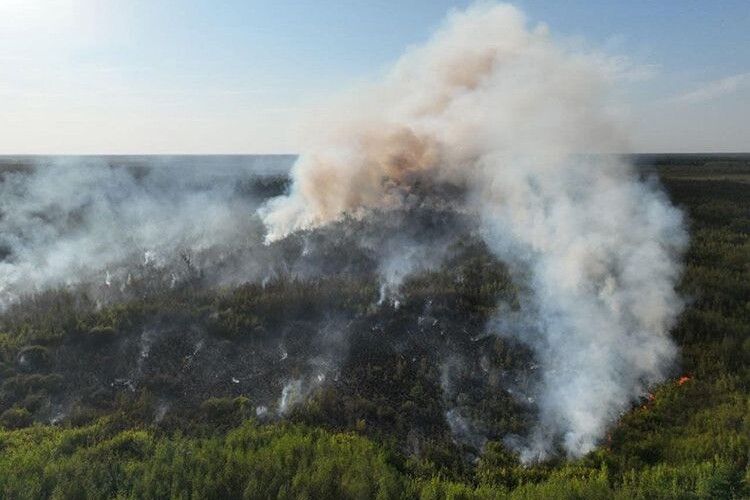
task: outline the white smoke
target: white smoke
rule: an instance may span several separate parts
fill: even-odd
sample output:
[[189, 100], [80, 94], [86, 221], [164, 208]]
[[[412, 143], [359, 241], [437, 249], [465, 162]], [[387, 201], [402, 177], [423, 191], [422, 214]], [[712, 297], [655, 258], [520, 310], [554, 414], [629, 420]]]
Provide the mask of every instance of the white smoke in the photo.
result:
[[292, 406], [300, 401], [304, 397], [303, 386], [303, 381], [300, 379], [294, 379], [284, 385], [278, 404], [278, 411], [279, 415], [283, 415], [287, 413]]
[[641, 182], [625, 161], [598, 153], [626, 151], [627, 141], [607, 94], [614, 64], [601, 56], [574, 53], [556, 46], [543, 26], [528, 30], [523, 14], [511, 5], [484, 3], [450, 15], [444, 26], [424, 45], [410, 49], [381, 83], [362, 89], [319, 117], [308, 145], [294, 167], [291, 194], [271, 201], [261, 211], [271, 241], [294, 231], [377, 209], [399, 208], [413, 203], [423, 188], [447, 183], [467, 190], [460, 209], [477, 215], [488, 247], [507, 263], [526, 291], [521, 312], [499, 312], [492, 326], [518, 338], [534, 349], [542, 375], [537, 397], [540, 419], [535, 431], [518, 445], [525, 460], [544, 458], [559, 441], [570, 455], [580, 455], [592, 449], [607, 427], [648, 385], [661, 380], [676, 351], [667, 333], [682, 305], [673, 288], [680, 271], [679, 256], [686, 242], [681, 215], [652, 184]]
[[277, 404], [277, 414], [280, 416], [285, 416], [297, 405], [307, 400], [314, 390], [326, 381], [326, 375], [323, 373], [317, 373], [307, 379], [301, 378], [294, 379], [289, 381], [283, 386], [282, 391]]
[[[110, 159], [61, 157], [42, 159], [18, 159], [23, 168], [4, 167], [0, 173], [0, 308], [14, 301], [20, 296], [52, 288], [88, 282], [114, 289], [129, 285], [132, 280], [128, 273], [135, 267], [162, 267], [175, 262], [185, 267], [180, 257], [215, 251], [207, 257], [216, 262], [222, 259], [222, 249], [250, 249], [253, 245], [262, 253], [262, 224], [253, 216], [261, 200], [248, 187], [259, 174], [286, 174], [289, 159], [259, 157], [244, 163], [228, 159], [178, 158], [120, 160], [121, 166], [112, 166]], [[269, 271], [260, 259], [244, 259], [244, 268], [227, 270], [227, 280], [233, 274], [241, 281]]]

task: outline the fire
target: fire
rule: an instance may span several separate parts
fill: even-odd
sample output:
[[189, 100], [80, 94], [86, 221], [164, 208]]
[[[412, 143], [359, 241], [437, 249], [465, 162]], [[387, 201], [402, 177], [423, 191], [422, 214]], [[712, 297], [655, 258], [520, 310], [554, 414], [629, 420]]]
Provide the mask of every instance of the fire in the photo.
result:
[[656, 398], [654, 394], [652, 393], [648, 393], [647, 396], [648, 401], [650, 402], [655, 400]]
[[687, 375], [683, 375], [678, 379], [677, 384], [679, 386], [681, 386], [692, 379], [693, 378]]

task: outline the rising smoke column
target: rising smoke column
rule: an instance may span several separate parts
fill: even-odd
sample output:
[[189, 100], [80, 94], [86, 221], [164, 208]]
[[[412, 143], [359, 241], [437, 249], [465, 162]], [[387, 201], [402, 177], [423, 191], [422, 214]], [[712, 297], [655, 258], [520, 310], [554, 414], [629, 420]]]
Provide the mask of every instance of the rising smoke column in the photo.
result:
[[606, 90], [617, 65], [600, 56], [573, 53], [555, 45], [542, 25], [529, 31], [522, 13], [510, 5], [482, 3], [465, 11], [452, 13], [443, 27], [425, 44], [406, 51], [383, 81], [361, 89], [319, 115], [308, 143], [294, 167], [291, 194], [271, 201], [261, 211], [271, 241], [298, 229], [318, 226], [343, 216], [408, 205], [425, 186], [452, 184], [467, 190], [459, 209], [476, 214], [489, 248], [507, 263], [525, 291], [521, 312], [499, 311], [490, 328], [515, 337], [533, 348], [542, 372], [536, 395], [540, 419], [531, 436], [511, 441], [528, 461], [546, 457], [558, 443], [574, 457], [592, 449], [607, 427], [649, 385], [662, 379], [676, 351], [667, 333], [682, 305], [673, 288], [680, 272], [679, 257], [686, 242], [681, 215], [653, 185], [639, 181], [629, 165], [613, 157], [592, 154], [626, 150], [627, 139], [613, 114]]

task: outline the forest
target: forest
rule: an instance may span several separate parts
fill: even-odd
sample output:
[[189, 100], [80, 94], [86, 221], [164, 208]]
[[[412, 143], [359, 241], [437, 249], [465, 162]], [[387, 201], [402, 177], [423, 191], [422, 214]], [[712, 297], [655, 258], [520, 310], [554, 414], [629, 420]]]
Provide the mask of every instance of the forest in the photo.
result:
[[[737, 155], [652, 155], [635, 158], [641, 177], [657, 177], [670, 199], [686, 213], [690, 241], [678, 290], [688, 303], [671, 332], [680, 354], [668, 377], [621, 416], [594, 450], [576, 459], [562, 451], [539, 462], [524, 463], [506, 438], [526, 434], [538, 408], [522, 393], [536, 378], [534, 355], [527, 346], [485, 327], [500, 303], [514, 310], [522, 293], [504, 263], [495, 258], [464, 217], [437, 204], [413, 213], [384, 214], [367, 223], [352, 217], [318, 229], [303, 231], [263, 248], [275, 271], [267, 279], [220, 285], [204, 272], [203, 257], [184, 250], [170, 269], [145, 261], [131, 271], [121, 289], [102, 284], [55, 288], [22, 296], [0, 313], [0, 497], [7, 499], [412, 498], [433, 499], [638, 498], [647, 499], [748, 498], [750, 487], [750, 157]], [[448, 242], [449, 254], [437, 267], [406, 276], [393, 297], [384, 299], [371, 249], [353, 244], [351, 239], [376, 235], [395, 224], [425, 243], [447, 226], [465, 231]], [[245, 188], [266, 197], [283, 192], [288, 182], [282, 177], [269, 177]], [[221, 265], [243, 258], [228, 251]]]

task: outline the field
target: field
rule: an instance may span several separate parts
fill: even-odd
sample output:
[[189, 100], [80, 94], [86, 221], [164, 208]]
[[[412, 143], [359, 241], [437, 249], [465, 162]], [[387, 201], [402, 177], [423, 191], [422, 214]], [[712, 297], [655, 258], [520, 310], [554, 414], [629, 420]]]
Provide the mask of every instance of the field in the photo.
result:
[[[267, 282], [218, 287], [208, 285], [189, 254], [183, 255], [178, 286], [165, 286], [171, 276], [146, 265], [133, 275], [129, 293], [98, 298], [91, 290], [57, 289], [25, 297], [0, 315], [0, 494], [6, 499], [73, 498], [747, 498], [750, 491], [750, 158], [742, 155], [654, 155], [635, 158], [643, 176], [657, 176], [673, 202], [686, 211], [691, 239], [679, 291], [688, 303], [672, 333], [681, 354], [669, 377], [623, 415], [594, 452], [573, 460], [562, 454], [540, 463], [523, 464], [504, 442], [505, 436], [525, 434], [536, 409], [503, 389], [510, 378], [518, 388], [534, 379], [534, 360], [528, 349], [501, 336], [481, 333], [499, 300], [513, 308], [519, 294], [506, 269], [471, 232], [452, 245], [451, 256], [439, 269], [414, 275], [403, 284], [398, 302], [383, 305], [370, 257], [346, 242], [353, 229], [374, 231], [421, 216], [420, 228], [454, 224], [457, 216], [434, 208], [428, 212], [378, 219], [371, 230], [352, 219], [277, 243], [268, 252], [294, 260], [311, 240], [323, 273], [309, 278], [279, 271]], [[285, 179], [273, 177], [251, 188], [268, 196], [284, 190]]]

